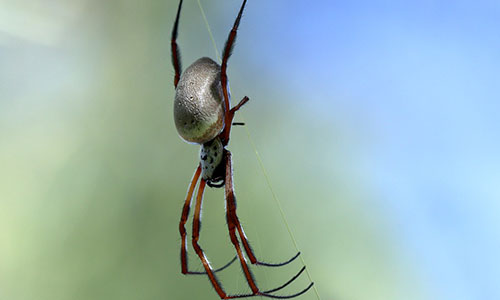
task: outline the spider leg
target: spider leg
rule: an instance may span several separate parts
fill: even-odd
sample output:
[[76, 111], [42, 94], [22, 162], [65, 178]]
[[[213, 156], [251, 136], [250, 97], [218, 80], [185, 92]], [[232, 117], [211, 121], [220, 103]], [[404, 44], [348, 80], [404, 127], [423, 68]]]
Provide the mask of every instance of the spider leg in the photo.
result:
[[174, 82], [174, 86], [177, 87], [178, 82], [180, 78], [181, 70], [181, 60], [180, 51], [176, 42], [177, 36], [178, 26], [181, 9], [183, 1], [184, 0], [180, 0], [174, 25], [171, 36], [171, 46], [172, 58], [172, 62], [175, 72]]
[[[236, 199], [234, 194], [234, 190], [232, 174], [232, 160], [230, 151], [225, 150], [226, 174], [225, 185], [225, 191], [228, 227], [231, 240], [236, 250], [245, 276], [249, 285], [252, 290], [253, 294], [240, 295], [229, 297], [232, 298], [239, 298], [255, 296], [262, 296], [271, 298], [284, 299], [293, 298], [303, 294], [312, 287], [313, 283], [309, 284], [305, 289], [295, 294], [282, 296], [280, 295], [272, 295], [271, 293], [283, 289], [294, 281], [302, 274], [305, 269], [305, 266], [294, 276], [285, 283], [278, 287], [267, 291], [260, 291], [257, 286], [247, 263], [241, 249], [236, 233], [239, 223], [236, 213]], [[283, 264], [288, 263], [295, 259], [298, 255], [292, 258], [293, 259]], [[243, 243], [244, 239], [241, 235], [240, 237]], [[247, 255], [250, 256], [250, 255], [247, 251]]]
[[292, 298], [302, 294], [306, 292], [313, 284], [311, 283], [307, 288], [302, 291], [295, 294], [282, 296], [278, 295], [273, 295], [269, 294], [280, 290], [284, 288], [290, 284], [298, 278], [304, 271], [306, 267], [304, 266], [297, 274], [285, 283], [280, 286], [276, 288], [264, 291], [257, 294], [244, 294], [233, 296], [231, 297], [234, 298], [239, 298], [257, 296], [263, 296], [273, 298]]
[[[234, 256], [230, 261], [223, 266], [217, 269], [214, 269], [213, 272], [216, 273], [221, 271], [225, 269], [231, 265], [236, 261], [238, 257], [236, 256]], [[186, 274], [193, 275], [204, 275], [209, 274], [205, 271], [190, 271]]]
[[224, 130], [220, 135], [224, 145], [227, 145], [229, 141], [230, 131], [232, 125], [244, 125], [244, 123], [238, 123], [240, 122], [233, 123], [232, 121], [236, 112], [237, 111], [245, 104], [249, 101], [249, 99], [246, 95], [236, 106], [231, 109], [225, 118], [225, 126]]
[[240, 109], [245, 103], [249, 101], [249, 99], [246, 95], [237, 105], [230, 110], [230, 112], [233, 116], [234, 118], [234, 113]]
[[179, 225], [179, 230], [181, 237], [181, 266], [182, 270], [181, 270], [183, 274], [189, 274], [188, 268], [187, 255], [187, 239], [185, 225], [186, 224], [190, 209], [192, 197], [194, 190], [201, 173], [201, 165], [198, 165], [197, 169], [196, 169], [187, 192], [186, 199], [183, 208]]
[[[182, 241], [181, 242], [181, 270], [182, 274], [195, 274], [193, 275], [202, 274], [207, 274], [206, 272], [192, 271], [188, 271], [187, 248], [187, 239], [185, 226], [189, 214], [191, 203], [193, 193], [201, 173], [201, 166], [199, 165], [196, 170], [194, 174], [187, 192], [186, 199], [183, 208], [181, 218], [179, 225], [179, 229]], [[214, 272], [218, 272], [223, 270], [230, 266], [237, 258], [236, 256], [225, 265], [218, 269], [214, 270]]]
[[200, 182], [196, 199], [195, 211], [194, 216], [192, 232], [192, 244], [195, 251], [199, 257], [213, 286], [221, 299], [228, 299], [227, 295], [223, 289], [221, 284], [215, 275], [215, 273], [211, 266], [202, 249], [198, 243], [201, 224], [201, 212], [203, 196], [204, 190], [206, 185], [206, 181], [202, 178]]
[[290, 280], [278, 287], [273, 289], [264, 291], [263, 293], [267, 293], [266, 294], [278, 291], [284, 288], [290, 284], [294, 281], [304, 272], [306, 267], [304, 267], [306, 266], [302, 267], [300, 271], [293, 277]]
[[[250, 244], [246, 236], [242, 226], [236, 213], [236, 203], [234, 195], [227, 200], [231, 200], [231, 207], [233, 207], [231, 218], [232, 222], [236, 228], [239, 234], [241, 241], [251, 263], [253, 264], [271, 267], [277, 267], [286, 265], [294, 261], [300, 254], [300, 251], [287, 261], [279, 263], [270, 263], [259, 261], [256, 257]], [[230, 152], [226, 150], [228, 154], [226, 159], [230, 165], [231, 163], [231, 157]], [[239, 109], [240, 106], [246, 102], [244, 102], [245, 98], [248, 99], [246, 96], [240, 103], [239, 105], [235, 106], [235, 109]], [[225, 186], [232, 188], [232, 173], [230, 177], [231, 182]], [[226, 177], [228, 177], [228, 172], [233, 170], [226, 169]], [[226, 178], [226, 184], [228, 179]]]
[[264, 266], [273, 267], [277, 267], [286, 265], [292, 262], [297, 258], [298, 258], [301, 253], [299, 252], [287, 261], [279, 263], [271, 263], [263, 262], [258, 260], [253, 252], [253, 250], [251, 247], [242, 227], [236, 214], [235, 212], [234, 214], [234, 221], [236, 225], [239, 235], [241, 239], [246, 252], [252, 264], [260, 265]]
[[292, 298], [297, 297], [307, 292], [314, 284], [312, 281], [306, 288], [301, 291], [291, 295], [273, 295], [265, 293], [260, 293], [259, 295], [261, 296], [278, 299], [288, 299]]
[[225, 189], [226, 207], [226, 216], [230, 237], [233, 244], [237, 252], [238, 257], [240, 261], [244, 274], [251, 289], [254, 295], [260, 292], [256, 284], [252, 274], [244, 257], [236, 233], [236, 226], [234, 217], [236, 209], [235, 204], [235, 200], [233, 184], [232, 179], [232, 170], [231, 153], [227, 150], [225, 151], [226, 171]]
[[225, 127], [223, 135], [224, 138], [227, 142], [229, 139], [229, 135], [231, 124], [232, 116], [230, 119], [230, 102], [228, 90], [227, 65], [228, 60], [232, 53], [232, 49], [233, 49], [236, 38], [237, 32], [244, 8], [247, 0], [244, 0], [241, 7], [237, 17], [231, 30], [226, 41], [223, 53], [221, 68], [221, 85], [223, 90], [224, 102], [226, 110], [225, 111]]
[[[239, 298], [245, 298], [250, 297], [259, 296], [277, 299], [288, 299], [297, 297], [307, 292], [314, 284], [315, 283], [310, 283], [306, 288], [301, 291], [294, 294], [288, 295], [275, 295], [269, 294], [266, 292], [260, 292], [257, 294], [243, 294], [230, 297], [230, 299]], [[284, 287], [284, 286], [277, 288], [280, 289]]]

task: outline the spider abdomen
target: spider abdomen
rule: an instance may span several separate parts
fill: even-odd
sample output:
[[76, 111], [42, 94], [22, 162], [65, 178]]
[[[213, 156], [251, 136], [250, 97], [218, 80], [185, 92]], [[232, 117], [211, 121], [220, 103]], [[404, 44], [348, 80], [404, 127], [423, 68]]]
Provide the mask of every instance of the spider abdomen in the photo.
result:
[[205, 143], [213, 139], [221, 132], [224, 127], [224, 106], [223, 95], [220, 78], [221, 67], [210, 58], [204, 57], [197, 60], [184, 71], [181, 76], [177, 86], [174, 104], [174, 117], [177, 130], [180, 136], [186, 141], [201, 144]]

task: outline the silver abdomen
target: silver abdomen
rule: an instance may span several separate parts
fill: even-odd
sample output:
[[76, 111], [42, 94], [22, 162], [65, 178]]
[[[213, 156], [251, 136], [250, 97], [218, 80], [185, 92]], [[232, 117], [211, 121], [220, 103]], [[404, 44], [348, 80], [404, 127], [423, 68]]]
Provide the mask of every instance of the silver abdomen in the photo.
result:
[[174, 117], [177, 130], [180, 136], [185, 140], [189, 142], [201, 144], [205, 143], [215, 138], [222, 130], [224, 126], [224, 106], [223, 95], [220, 78], [220, 66], [210, 58], [204, 57], [196, 61], [183, 72], [177, 85], [174, 103]]
[[214, 171], [218, 167], [222, 160], [223, 152], [224, 149], [221, 141], [218, 137], [202, 145], [200, 153], [200, 159], [202, 171], [201, 175], [203, 179], [208, 180], [212, 179]]

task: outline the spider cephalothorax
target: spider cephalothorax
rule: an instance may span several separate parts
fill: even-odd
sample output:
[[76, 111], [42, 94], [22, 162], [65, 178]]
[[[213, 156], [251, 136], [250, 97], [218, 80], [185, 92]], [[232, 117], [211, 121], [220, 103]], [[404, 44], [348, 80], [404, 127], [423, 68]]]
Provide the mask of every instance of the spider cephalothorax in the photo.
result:
[[212, 187], [220, 187], [224, 186], [224, 178], [225, 172], [223, 164], [223, 158], [226, 150], [222, 144], [221, 139], [217, 137], [212, 140], [206, 143], [201, 146], [200, 154], [201, 174], [202, 179], [206, 180], [208, 185]]
[[[284, 263], [273, 264], [262, 262], [257, 259], [244, 232], [236, 213], [236, 200], [233, 183], [231, 152], [225, 148], [229, 142], [231, 126], [234, 115], [249, 99], [245, 97], [234, 107], [230, 109], [230, 104], [227, 73], [227, 62], [231, 54], [240, 20], [246, 3], [244, 0], [234, 24], [226, 42], [221, 65], [206, 57], [199, 59], [192, 64], [181, 74], [180, 52], [176, 40], [180, 13], [183, 1], [180, 0], [174, 25], [171, 42], [172, 52], [172, 60], [175, 72], [174, 84], [176, 88], [176, 92], [174, 104], [174, 119], [179, 134], [185, 141], [201, 145], [200, 160], [190, 184], [183, 209], [179, 229], [181, 236], [181, 268], [183, 274], [206, 274], [221, 299], [228, 299], [258, 296], [283, 299], [296, 297], [304, 293], [312, 287], [313, 282], [300, 292], [290, 295], [277, 295], [271, 294], [284, 288], [294, 281], [305, 270], [305, 266], [293, 277], [285, 283], [274, 289], [264, 291], [259, 289], [245, 257], [244, 252], [252, 264], [273, 267], [283, 266], [293, 261], [298, 257], [300, 252]], [[226, 218], [231, 241], [236, 251], [236, 257], [219, 269], [213, 269], [198, 242], [200, 233], [201, 213], [203, 195], [206, 185], [213, 187], [225, 187]], [[251, 290], [250, 294], [228, 295], [217, 278], [216, 273], [226, 268], [238, 258], [246, 280]], [[187, 252], [187, 234], [185, 228], [195, 188], [200, 181], [197, 192], [192, 232], [192, 244], [195, 251], [202, 263], [205, 271], [201, 272], [188, 270]]]

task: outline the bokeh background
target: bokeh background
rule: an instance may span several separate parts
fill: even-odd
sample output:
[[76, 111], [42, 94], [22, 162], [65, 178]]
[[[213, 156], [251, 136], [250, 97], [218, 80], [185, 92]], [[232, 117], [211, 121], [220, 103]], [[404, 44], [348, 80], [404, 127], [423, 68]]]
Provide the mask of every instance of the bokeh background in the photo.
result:
[[[392, 299], [500, 299], [500, 221], [499, 91], [500, 81], [500, 5], [498, 1], [280, 1], [249, 0], [228, 70], [234, 103], [246, 95], [251, 99], [237, 119], [245, 121], [320, 294], [323, 300]], [[219, 299], [206, 277], [180, 275], [178, 220], [187, 186], [196, 165], [199, 147], [185, 143], [178, 137], [172, 120], [173, 72], [170, 60], [170, 37], [177, 1], [18, 0], [0, 2], [0, 300], [36, 299]], [[230, 148], [233, 152], [239, 215], [259, 257], [272, 263], [287, 259], [296, 252], [244, 128], [234, 128]], [[227, 233], [222, 190], [209, 189], [205, 197], [201, 243], [214, 266], [221, 266], [234, 255]], [[196, 0], [185, 0], [178, 34], [184, 67], [202, 56], [216, 57]], [[220, 51], [241, 4], [239, 0], [201, 0]], [[261, 288], [271, 288], [289, 279], [302, 265], [298, 262], [280, 269], [253, 268]], [[242, 293], [249, 290], [237, 264], [220, 274], [228, 292]], [[282, 294], [299, 290], [309, 283], [305, 275]], [[201, 265], [191, 251], [191, 267], [201, 271]], [[312, 290], [299, 299], [318, 299]]]

